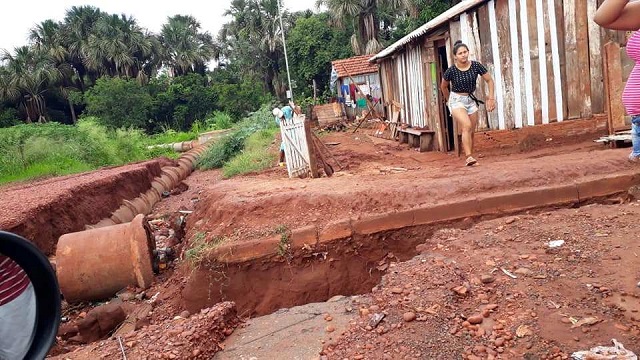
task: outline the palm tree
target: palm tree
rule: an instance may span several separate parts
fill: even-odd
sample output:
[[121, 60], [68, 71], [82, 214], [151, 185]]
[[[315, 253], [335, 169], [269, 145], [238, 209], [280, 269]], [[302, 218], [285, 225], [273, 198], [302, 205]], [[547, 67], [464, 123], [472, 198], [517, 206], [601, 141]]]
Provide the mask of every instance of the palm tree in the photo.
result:
[[206, 70], [206, 64], [213, 59], [215, 51], [213, 39], [209, 33], [205, 32], [201, 32], [201, 25], [193, 16], [176, 15], [168, 18], [168, 22], [162, 26], [160, 40], [165, 50], [165, 58], [164, 62], [169, 68], [173, 76], [183, 75], [191, 72], [195, 72], [204, 75]]
[[46, 106], [44, 94], [50, 87], [55, 85], [61, 80], [63, 75], [60, 69], [46, 52], [36, 50], [27, 46], [23, 46], [15, 49], [15, 54], [12, 54], [5, 50], [0, 59], [6, 64], [2, 76], [3, 80], [0, 83], [2, 87], [0, 93], [5, 100], [14, 101], [18, 103], [19, 109], [25, 113], [27, 122], [31, 122], [35, 120], [39, 122], [46, 122]]
[[355, 54], [371, 54], [380, 51], [383, 47], [379, 40], [379, 33], [381, 25], [380, 16], [380, 11], [383, 9], [389, 12], [397, 14], [408, 11], [412, 14], [416, 13], [413, 0], [316, 0], [316, 7], [326, 6], [335, 24], [342, 26], [349, 21], [353, 21], [355, 32], [351, 40], [351, 44]]
[[[284, 79], [282, 79], [281, 66], [284, 61], [284, 56], [282, 40], [282, 31], [279, 20], [278, 0], [233, 0], [230, 7], [224, 14], [233, 18], [231, 22], [224, 25], [217, 37], [221, 47], [218, 59], [222, 58], [232, 61], [246, 61], [242, 66], [256, 75], [262, 76], [266, 90], [282, 98], [285, 93]], [[289, 13], [284, 12], [282, 19], [286, 18], [284, 32], [290, 27], [293, 19]]]
[[86, 64], [88, 68], [101, 75], [115, 76], [129, 78], [135, 78], [144, 83], [150, 74], [145, 74], [144, 65], [154, 61], [149, 59], [155, 55], [153, 47], [157, 45], [138, 24], [136, 20], [123, 14], [104, 16], [97, 21], [89, 38], [86, 48]]
[[78, 88], [83, 92], [86, 88], [86, 81], [94, 82], [98, 75], [86, 67], [88, 42], [91, 35], [98, 20], [107, 15], [98, 8], [91, 6], [72, 6], [66, 13], [61, 30], [62, 30], [61, 41], [62, 44], [69, 54], [69, 61], [77, 73]]
[[55, 67], [59, 70], [62, 77], [58, 84], [60, 92], [67, 101], [72, 117], [73, 123], [77, 123], [77, 118], [74, 106], [70, 98], [70, 92], [76, 89], [77, 81], [77, 74], [70, 61], [68, 51], [62, 44], [62, 24], [51, 20], [46, 20], [30, 29], [29, 40], [35, 51], [41, 52], [48, 55], [51, 59]]

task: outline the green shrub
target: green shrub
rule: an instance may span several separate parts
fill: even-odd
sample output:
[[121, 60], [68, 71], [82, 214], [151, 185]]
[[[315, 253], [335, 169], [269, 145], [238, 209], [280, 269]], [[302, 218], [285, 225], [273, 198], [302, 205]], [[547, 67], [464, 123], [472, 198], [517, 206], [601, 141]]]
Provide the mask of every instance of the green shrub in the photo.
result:
[[224, 164], [223, 169], [223, 177], [229, 178], [234, 176], [263, 170], [270, 167], [275, 159], [274, 151], [272, 145], [274, 137], [278, 128], [262, 129], [248, 137], [245, 142], [245, 147], [243, 151]]
[[273, 108], [269, 105], [263, 105], [259, 110], [251, 114], [246, 118], [236, 124], [234, 131], [210, 147], [200, 158], [197, 165], [199, 168], [204, 170], [223, 167], [225, 163], [245, 148], [245, 140], [251, 135], [263, 129], [277, 129], [277, 125], [271, 112]]

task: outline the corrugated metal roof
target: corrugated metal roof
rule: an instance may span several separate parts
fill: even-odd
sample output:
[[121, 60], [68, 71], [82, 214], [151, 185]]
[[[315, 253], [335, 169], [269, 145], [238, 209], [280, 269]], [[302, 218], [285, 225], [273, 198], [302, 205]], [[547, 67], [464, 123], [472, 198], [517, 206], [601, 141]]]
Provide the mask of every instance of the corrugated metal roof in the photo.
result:
[[343, 78], [349, 75], [354, 76], [365, 74], [374, 73], [378, 73], [378, 65], [368, 62], [368, 60], [371, 55], [363, 55], [345, 59], [332, 61], [332, 65], [336, 70], [339, 78]]
[[417, 38], [423, 35], [429, 31], [447, 22], [456, 16], [475, 6], [487, 1], [488, 0], [464, 0], [451, 8], [417, 29], [407, 35], [390, 46], [380, 52], [368, 60], [371, 62], [390, 56], [405, 45]]

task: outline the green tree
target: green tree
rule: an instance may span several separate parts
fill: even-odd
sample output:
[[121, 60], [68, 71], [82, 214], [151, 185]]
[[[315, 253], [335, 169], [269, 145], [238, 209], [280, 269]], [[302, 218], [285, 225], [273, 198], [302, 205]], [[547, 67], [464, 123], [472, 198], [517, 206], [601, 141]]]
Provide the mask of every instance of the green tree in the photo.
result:
[[387, 27], [393, 25], [382, 22], [381, 13], [390, 13], [400, 17], [408, 12], [413, 15], [417, 13], [414, 4], [414, 0], [317, 0], [316, 7], [326, 6], [335, 24], [342, 26], [350, 22], [352, 23], [355, 31], [351, 39], [351, 45], [355, 54], [359, 55], [376, 53], [382, 49], [383, 45], [380, 41], [379, 33], [384, 24]]
[[384, 27], [382, 38], [388, 43], [393, 43], [424, 24], [428, 22], [450, 8], [460, 0], [414, 0], [414, 9], [418, 9], [416, 16], [409, 16], [406, 14], [399, 15], [391, 13], [382, 13], [380, 17], [389, 22], [391, 18], [394, 26]]
[[200, 23], [193, 16], [177, 15], [168, 18], [168, 22], [162, 26], [160, 37], [160, 42], [164, 48], [165, 57], [164, 62], [169, 68], [173, 76], [179, 76], [194, 72], [205, 75], [207, 63], [213, 59], [215, 52], [215, 47], [212, 36], [206, 32], [202, 32]]
[[[265, 90], [282, 99], [285, 97], [286, 86], [286, 74], [284, 74], [284, 55], [278, 5], [278, 0], [233, 0], [229, 9], [225, 12], [225, 16], [230, 16], [232, 21], [224, 25], [218, 36], [219, 47], [218, 60], [222, 62], [238, 62], [245, 71], [250, 71], [252, 75], [261, 77]], [[282, 13], [285, 35], [295, 21], [295, 16], [283, 9]]]
[[193, 73], [171, 79], [166, 77], [162, 77], [154, 80], [150, 87], [152, 95], [154, 99], [153, 103], [152, 116], [155, 120], [154, 131], [161, 125], [168, 125], [175, 129], [184, 130], [188, 130], [195, 121], [199, 120], [203, 120], [216, 109], [216, 95], [212, 88], [207, 84], [207, 78], [201, 75]]
[[61, 24], [52, 20], [46, 20], [31, 29], [29, 35], [29, 41], [36, 51], [39, 51], [48, 55], [54, 64], [60, 71], [62, 75], [58, 84], [59, 88], [60, 94], [67, 102], [73, 123], [76, 123], [77, 119], [74, 105], [69, 95], [73, 91], [79, 86], [77, 74], [71, 62], [69, 53], [62, 43], [63, 33]]
[[46, 123], [46, 103], [44, 95], [51, 87], [56, 85], [62, 78], [61, 70], [47, 53], [25, 46], [16, 48], [13, 54], [5, 50], [1, 57], [2, 61], [6, 64], [0, 72], [0, 97], [6, 101], [15, 102], [24, 114], [27, 122], [37, 121]]
[[260, 86], [256, 86], [257, 79], [250, 74], [245, 73], [238, 63], [235, 62], [215, 69], [212, 73], [212, 88], [217, 98], [217, 109], [231, 115], [236, 121], [246, 116], [251, 112], [256, 110], [263, 104], [268, 103], [272, 101], [272, 95]]
[[329, 84], [331, 69], [331, 61], [349, 57], [353, 55], [349, 42], [349, 35], [345, 30], [329, 26], [330, 19], [327, 13], [312, 14], [307, 17], [299, 17], [290, 32], [288, 40], [291, 70], [293, 78], [298, 86], [296, 90], [298, 97], [312, 95], [312, 84], [314, 79], [318, 87], [318, 93], [323, 93]]
[[102, 124], [110, 128], [121, 128], [125, 127], [144, 128], [148, 125], [149, 116], [152, 105], [152, 98], [145, 87], [134, 80], [118, 78], [102, 77], [96, 81], [96, 85], [87, 91], [84, 97], [87, 105], [87, 114], [95, 116], [99, 118]]

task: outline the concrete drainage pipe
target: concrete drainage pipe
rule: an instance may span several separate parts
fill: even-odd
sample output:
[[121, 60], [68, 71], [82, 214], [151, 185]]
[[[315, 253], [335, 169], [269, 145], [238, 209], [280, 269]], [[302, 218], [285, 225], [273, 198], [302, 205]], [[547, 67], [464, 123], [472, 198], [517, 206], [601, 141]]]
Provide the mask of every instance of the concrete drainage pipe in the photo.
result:
[[161, 169], [162, 171], [160, 176], [155, 178], [151, 183], [151, 187], [148, 191], [136, 198], [131, 200], [125, 200], [121, 206], [117, 210], [113, 212], [110, 218], [104, 219], [93, 225], [85, 226], [89, 229], [111, 226], [115, 224], [123, 224], [129, 222], [138, 214], [149, 214], [155, 204], [161, 200], [163, 193], [169, 192], [177, 186], [187, 177], [191, 174], [199, 157], [206, 149], [209, 145], [202, 145], [180, 156], [177, 161], [178, 166], [166, 166]]
[[148, 227], [143, 215], [138, 215], [129, 223], [65, 234], [59, 238], [56, 254], [57, 275], [61, 291], [65, 298], [70, 303], [89, 300], [99, 300], [111, 297], [120, 290], [128, 286], [133, 285], [146, 289], [150, 286], [154, 279], [152, 264], [152, 258], [155, 242]]

